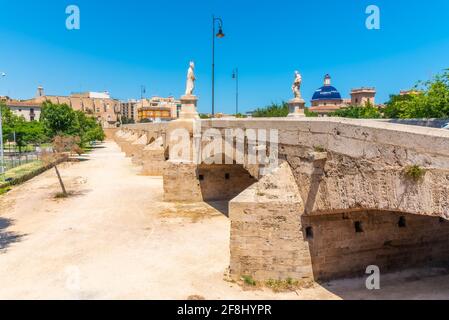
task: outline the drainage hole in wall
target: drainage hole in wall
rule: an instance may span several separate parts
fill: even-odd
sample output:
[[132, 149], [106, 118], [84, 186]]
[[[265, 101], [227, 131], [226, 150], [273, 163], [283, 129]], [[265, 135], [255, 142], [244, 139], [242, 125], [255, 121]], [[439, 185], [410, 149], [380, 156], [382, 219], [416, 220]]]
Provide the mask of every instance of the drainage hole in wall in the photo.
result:
[[401, 216], [399, 219], [398, 223], [398, 227], [401, 228], [405, 228], [406, 226], [406, 220], [404, 216]]
[[306, 239], [313, 239], [313, 228], [311, 227], [307, 227], [306, 230]]
[[362, 222], [358, 221], [357, 220], [354, 224], [355, 229], [356, 233], [360, 233], [364, 232]]

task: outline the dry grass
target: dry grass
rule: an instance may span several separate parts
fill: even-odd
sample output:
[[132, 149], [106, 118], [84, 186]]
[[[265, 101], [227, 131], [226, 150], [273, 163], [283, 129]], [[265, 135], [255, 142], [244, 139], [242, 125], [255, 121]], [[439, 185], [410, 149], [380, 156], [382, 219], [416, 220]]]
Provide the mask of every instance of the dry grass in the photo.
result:
[[9, 170], [5, 173], [4, 177], [0, 177], [0, 182], [1, 182], [7, 179], [17, 179], [38, 169], [44, 165], [41, 161], [34, 161], [14, 168]]
[[314, 286], [314, 282], [311, 280], [296, 280], [289, 278], [285, 280], [269, 280], [265, 283], [266, 287], [270, 288], [272, 290], [277, 293], [282, 292], [297, 291], [295, 290], [311, 288]]
[[217, 214], [216, 210], [203, 204], [187, 204], [179, 203], [172, 207], [166, 209], [161, 212], [160, 216], [164, 218], [181, 218], [190, 219], [191, 222], [194, 223], [198, 222], [204, 219], [208, 219], [221, 216], [220, 214]]

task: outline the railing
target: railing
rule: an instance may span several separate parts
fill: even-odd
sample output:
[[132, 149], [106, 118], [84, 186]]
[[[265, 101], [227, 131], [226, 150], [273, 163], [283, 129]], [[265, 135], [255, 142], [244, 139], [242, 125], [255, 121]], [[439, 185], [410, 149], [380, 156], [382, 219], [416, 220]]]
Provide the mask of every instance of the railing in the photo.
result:
[[5, 149], [4, 152], [4, 165], [5, 171], [7, 171], [25, 164], [41, 160], [41, 156], [43, 151], [52, 152], [51, 147], [41, 148], [43, 147], [33, 147], [34, 151], [18, 152], [17, 150]]

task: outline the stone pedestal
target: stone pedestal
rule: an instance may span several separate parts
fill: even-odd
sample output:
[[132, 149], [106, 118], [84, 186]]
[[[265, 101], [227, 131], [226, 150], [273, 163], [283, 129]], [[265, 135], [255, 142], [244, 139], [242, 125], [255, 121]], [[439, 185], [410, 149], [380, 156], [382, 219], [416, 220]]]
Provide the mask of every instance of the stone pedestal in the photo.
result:
[[197, 102], [198, 100], [196, 96], [192, 95], [187, 95], [182, 97], [181, 98], [181, 104], [182, 104], [179, 118], [182, 119], [200, 119], [199, 115], [197, 111]]
[[289, 113], [288, 117], [292, 118], [293, 117], [305, 117], [305, 101], [301, 98], [296, 98], [294, 99], [289, 101]]

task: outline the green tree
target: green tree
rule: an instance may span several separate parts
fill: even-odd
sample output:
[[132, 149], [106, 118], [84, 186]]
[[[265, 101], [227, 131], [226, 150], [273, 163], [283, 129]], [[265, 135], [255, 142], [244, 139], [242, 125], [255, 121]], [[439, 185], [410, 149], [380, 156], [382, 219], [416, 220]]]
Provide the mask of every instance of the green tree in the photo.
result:
[[105, 134], [102, 128], [95, 119], [91, 116], [87, 115], [81, 111], [75, 111], [75, 115], [76, 123], [75, 127], [76, 129], [76, 135], [80, 137], [80, 141], [81, 147], [86, 147], [86, 143], [87, 144], [94, 141], [103, 141], [105, 138]]
[[272, 104], [266, 107], [256, 109], [253, 114], [253, 117], [287, 117], [289, 113], [289, 109], [288, 104], [289, 103], [283, 102], [280, 104], [272, 103]]
[[4, 143], [9, 137], [9, 140], [15, 139], [16, 144], [19, 148], [19, 152], [21, 152], [23, 147], [27, 146], [29, 144], [38, 144], [43, 143], [49, 141], [48, 137], [45, 135], [44, 130], [42, 123], [35, 121], [27, 122], [22, 116], [18, 116], [13, 113], [5, 104], [1, 104], [2, 115], [3, 135]]
[[309, 108], [305, 108], [305, 111], [304, 109], [306, 117], [319, 117], [319, 114], [315, 112], [309, 110]]
[[135, 122], [135, 120], [131, 118], [128, 118], [124, 116], [124, 117], [121, 118], [121, 123], [124, 124], [134, 124]]
[[79, 129], [79, 125], [78, 125], [75, 112], [66, 104], [54, 104], [48, 101], [43, 104], [42, 109], [40, 120], [43, 124], [46, 132], [49, 137], [52, 138], [58, 135], [72, 135], [76, 134]]
[[13, 113], [3, 102], [0, 102], [0, 105], [2, 117], [2, 122], [3, 142], [5, 142], [10, 135], [14, 132], [14, 127], [17, 121], [18, 121], [18, 117], [15, 115]]
[[88, 143], [95, 141], [103, 141], [105, 138], [105, 134], [101, 126], [94, 117], [81, 111], [75, 111], [66, 104], [54, 104], [48, 101], [43, 104], [41, 116], [41, 121], [45, 130], [45, 133], [51, 138], [58, 136], [71, 136], [79, 138], [79, 147], [86, 147]]
[[339, 109], [329, 115], [332, 117], [354, 118], [357, 119], [377, 119], [382, 118], [382, 114], [377, 107], [373, 106], [372, 104], [368, 102], [363, 106], [349, 106], [345, 108]]
[[406, 95], [392, 95], [384, 111], [385, 117], [390, 118], [445, 118], [449, 117], [449, 69], [427, 81], [418, 83], [410, 94]]

